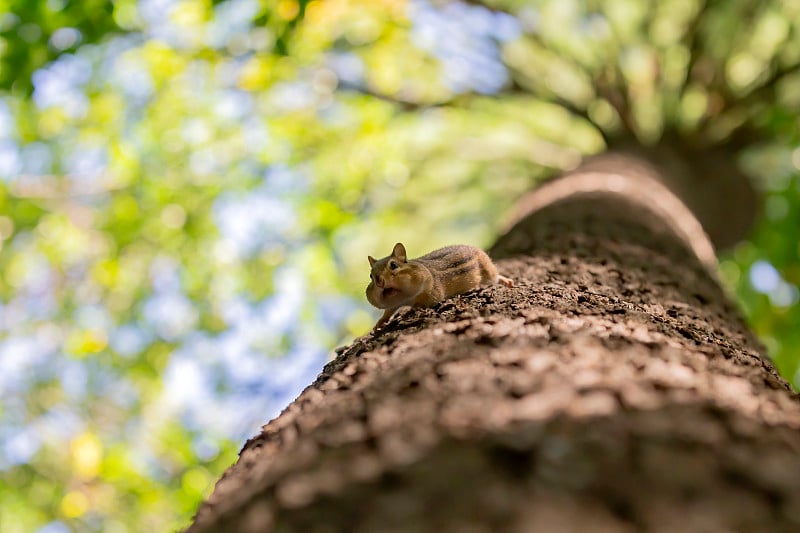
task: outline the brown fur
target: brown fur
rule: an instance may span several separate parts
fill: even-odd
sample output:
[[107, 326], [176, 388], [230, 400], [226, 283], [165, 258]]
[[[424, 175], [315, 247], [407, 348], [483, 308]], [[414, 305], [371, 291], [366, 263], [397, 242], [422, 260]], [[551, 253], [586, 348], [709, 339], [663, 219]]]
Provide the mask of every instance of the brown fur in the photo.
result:
[[366, 298], [374, 307], [386, 310], [375, 326], [376, 329], [386, 323], [395, 311], [403, 306], [422, 307], [429, 307], [445, 299], [479, 287], [486, 284], [501, 283], [506, 286], [513, 286], [513, 281], [499, 274], [495, 266], [487, 254], [481, 249], [466, 245], [454, 245], [436, 250], [416, 259], [408, 260], [404, 246], [398, 242], [389, 256], [377, 260], [370, 256], [368, 257], [371, 267], [371, 281], [366, 290]]

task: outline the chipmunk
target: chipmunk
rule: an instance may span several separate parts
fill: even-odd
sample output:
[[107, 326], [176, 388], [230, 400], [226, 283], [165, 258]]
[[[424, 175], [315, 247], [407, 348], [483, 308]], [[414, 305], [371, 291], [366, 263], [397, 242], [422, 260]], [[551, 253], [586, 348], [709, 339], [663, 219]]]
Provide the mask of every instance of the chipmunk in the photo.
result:
[[367, 256], [371, 267], [370, 277], [371, 281], [366, 290], [366, 299], [374, 306], [385, 311], [372, 330], [380, 329], [401, 306], [422, 307], [429, 307], [445, 299], [479, 287], [484, 284], [500, 283], [508, 287], [513, 286], [513, 280], [499, 274], [495, 265], [484, 251], [476, 247], [465, 245], [448, 246], [434, 251], [416, 259], [408, 260], [404, 244], [396, 243], [390, 256], [380, 259]]

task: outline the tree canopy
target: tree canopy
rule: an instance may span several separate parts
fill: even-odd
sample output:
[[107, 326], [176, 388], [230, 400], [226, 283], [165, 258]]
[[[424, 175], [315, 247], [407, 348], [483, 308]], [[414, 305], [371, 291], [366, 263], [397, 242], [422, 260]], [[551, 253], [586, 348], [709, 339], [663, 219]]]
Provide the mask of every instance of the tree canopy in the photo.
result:
[[412, 257], [456, 241], [485, 246], [504, 226], [514, 200], [540, 180], [618, 142], [633, 140], [648, 146], [670, 137], [698, 147], [735, 147], [731, 154], [763, 194], [763, 215], [749, 238], [721, 255], [720, 273], [787, 380], [793, 380], [800, 366], [800, 246], [796, 235], [800, 220], [800, 3], [790, 0], [540, 1], [268, 0], [51, 0], [40, 2], [12, 0], [0, 4], [0, 504], [3, 531], [161, 531], [183, 527], [242, 443], [315, 377], [333, 347], [369, 329], [376, 315], [362, 296], [368, 280], [366, 255], [384, 256], [401, 240]]

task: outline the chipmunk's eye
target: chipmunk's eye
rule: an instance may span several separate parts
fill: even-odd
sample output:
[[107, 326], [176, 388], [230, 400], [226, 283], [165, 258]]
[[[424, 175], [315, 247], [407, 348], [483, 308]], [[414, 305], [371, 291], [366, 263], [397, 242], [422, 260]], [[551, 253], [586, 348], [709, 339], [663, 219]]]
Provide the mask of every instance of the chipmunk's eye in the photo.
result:
[[389, 263], [389, 267], [391, 270], [395, 270], [398, 268], [398, 264], [392, 261], [392, 262]]

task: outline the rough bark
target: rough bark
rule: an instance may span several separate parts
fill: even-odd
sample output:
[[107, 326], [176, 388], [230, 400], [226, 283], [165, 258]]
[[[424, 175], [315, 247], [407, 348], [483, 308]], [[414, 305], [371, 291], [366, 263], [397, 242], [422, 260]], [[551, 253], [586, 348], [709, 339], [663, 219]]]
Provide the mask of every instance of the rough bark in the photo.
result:
[[491, 250], [502, 272], [516, 279], [516, 288], [490, 287], [447, 300], [434, 309], [414, 310], [392, 320], [383, 331], [358, 339], [344, 350], [289, 407], [246, 444], [237, 463], [227, 470], [188, 531], [637, 531], [787, 531], [800, 529], [800, 401], [773, 367], [715, 279], [702, 232], [670, 193], [647, 176], [653, 171], [624, 159], [609, 159], [581, 169], [565, 181], [547, 185], [524, 202], [529, 212]]

